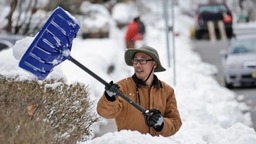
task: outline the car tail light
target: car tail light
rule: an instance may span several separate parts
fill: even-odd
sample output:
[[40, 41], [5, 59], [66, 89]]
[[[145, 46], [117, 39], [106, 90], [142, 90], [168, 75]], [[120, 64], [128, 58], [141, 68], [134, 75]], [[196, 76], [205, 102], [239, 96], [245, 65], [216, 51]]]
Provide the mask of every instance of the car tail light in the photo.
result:
[[199, 14], [196, 14], [195, 17], [194, 17], [197, 24], [199, 23]]
[[225, 13], [224, 15], [223, 13], [223, 22], [226, 23], [232, 23], [232, 16]]

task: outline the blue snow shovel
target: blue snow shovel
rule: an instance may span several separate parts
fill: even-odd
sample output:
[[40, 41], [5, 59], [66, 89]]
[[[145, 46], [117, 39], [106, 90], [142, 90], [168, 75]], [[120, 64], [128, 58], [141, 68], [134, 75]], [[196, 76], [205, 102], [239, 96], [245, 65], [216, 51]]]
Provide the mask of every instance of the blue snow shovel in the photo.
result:
[[[49, 73], [53, 70], [53, 68], [67, 59], [69, 60], [79, 67], [85, 71], [100, 82], [106, 86], [111, 86], [107, 82], [73, 58], [70, 54], [73, 40], [76, 36], [77, 33], [80, 28], [79, 23], [67, 12], [60, 7], [57, 7], [53, 12], [35, 38], [19, 62], [19, 66], [35, 75], [39, 80], [45, 79]], [[124, 99], [144, 114], [147, 126], [153, 126], [149, 122], [149, 116], [152, 114], [158, 112], [155, 110], [144, 110], [141, 106], [134, 102], [126, 96], [120, 91], [118, 89], [117, 95], [121, 96]]]

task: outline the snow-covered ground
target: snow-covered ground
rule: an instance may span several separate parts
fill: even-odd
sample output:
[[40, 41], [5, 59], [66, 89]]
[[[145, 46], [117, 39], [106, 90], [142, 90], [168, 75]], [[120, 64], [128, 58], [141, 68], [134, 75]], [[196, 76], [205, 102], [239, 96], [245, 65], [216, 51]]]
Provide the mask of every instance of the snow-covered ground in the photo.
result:
[[[165, 144], [255, 144], [256, 140], [256, 133], [251, 127], [251, 118], [249, 113], [243, 113], [248, 107], [243, 103], [239, 103], [235, 100], [236, 94], [220, 85], [211, 75], [217, 72], [216, 67], [202, 62], [200, 56], [194, 52], [189, 37], [189, 27], [194, 23], [191, 18], [181, 14], [177, 6], [175, 9], [175, 32], [179, 33], [179, 36], [175, 37], [175, 59], [176, 72], [174, 76], [173, 71], [173, 66], [168, 67], [168, 60], [167, 55], [164, 22], [161, 14], [155, 14], [149, 13], [142, 16], [146, 23], [147, 32], [146, 35], [146, 44], [157, 49], [161, 60], [167, 71], [155, 74], [161, 79], [165, 81], [174, 87], [177, 99], [178, 106], [183, 123], [182, 127], [174, 136], [168, 137], [153, 137], [148, 134], [144, 135], [137, 132], [124, 130], [119, 132], [115, 131], [110, 131], [99, 137], [95, 138], [90, 138], [85, 142], [77, 142], [81, 144], [114, 144], [118, 143], [129, 144], [142, 144], [140, 143]], [[72, 57], [76, 59], [105, 80], [108, 81], [114, 80], [115, 81], [133, 74], [132, 68], [126, 65], [124, 61], [124, 35], [125, 29], [120, 30], [113, 26], [110, 39], [89, 39], [83, 40], [79, 37], [74, 40], [71, 53]], [[80, 82], [84, 83], [89, 86], [89, 91], [91, 99], [97, 102], [104, 90], [104, 86], [88, 74], [68, 60], [54, 68], [53, 72], [46, 78], [57, 78], [61, 77], [66, 79], [67, 83]], [[35, 76], [18, 67], [18, 63], [24, 52], [34, 38], [28, 37], [17, 42], [12, 49], [5, 50], [0, 53], [0, 74], [11, 77], [17, 75], [19, 80], [30, 79], [34, 79]], [[148, 0], [145, 4], [155, 12], [161, 12], [155, 7], [160, 5], [158, 1]], [[101, 121], [92, 126], [92, 132], [96, 133], [100, 131], [99, 126], [107, 124], [107, 120], [102, 118]], [[108, 65], [115, 65], [113, 73], [107, 75]], [[158, 16], [155, 22], [149, 15], [154, 16]], [[176, 80], [176, 85], [173, 85], [173, 75]], [[170, 42], [172, 42], [172, 35], [170, 32]]]

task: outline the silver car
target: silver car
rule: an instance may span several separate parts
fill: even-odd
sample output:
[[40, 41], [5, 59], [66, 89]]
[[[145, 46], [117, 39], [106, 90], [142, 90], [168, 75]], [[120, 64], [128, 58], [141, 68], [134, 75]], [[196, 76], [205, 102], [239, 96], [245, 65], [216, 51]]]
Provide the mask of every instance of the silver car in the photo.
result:
[[238, 37], [232, 40], [231, 41], [230, 45], [226, 54], [225, 55], [223, 63], [224, 69], [224, 78], [225, 86], [228, 88], [232, 88], [236, 86], [256, 85], [256, 36], [241, 36], [243, 37]]
[[21, 35], [6, 34], [0, 34], [0, 51], [4, 49], [10, 48], [14, 45], [16, 41], [23, 38], [24, 37], [26, 37]]

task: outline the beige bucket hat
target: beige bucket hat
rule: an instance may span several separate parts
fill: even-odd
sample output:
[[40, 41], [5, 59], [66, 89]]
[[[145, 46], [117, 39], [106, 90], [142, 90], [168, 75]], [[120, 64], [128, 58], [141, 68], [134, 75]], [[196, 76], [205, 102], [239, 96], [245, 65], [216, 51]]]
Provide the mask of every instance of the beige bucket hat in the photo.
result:
[[144, 53], [148, 55], [157, 63], [157, 67], [155, 68], [155, 72], [161, 72], [167, 70], [161, 65], [161, 61], [160, 63], [158, 52], [153, 48], [148, 46], [143, 46], [139, 48], [134, 48], [126, 50], [125, 55], [125, 61], [127, 65], [132, 66], [133, 66], [132, 61], [134, 57], [135, 54], [139, 52], [140, 52]]

